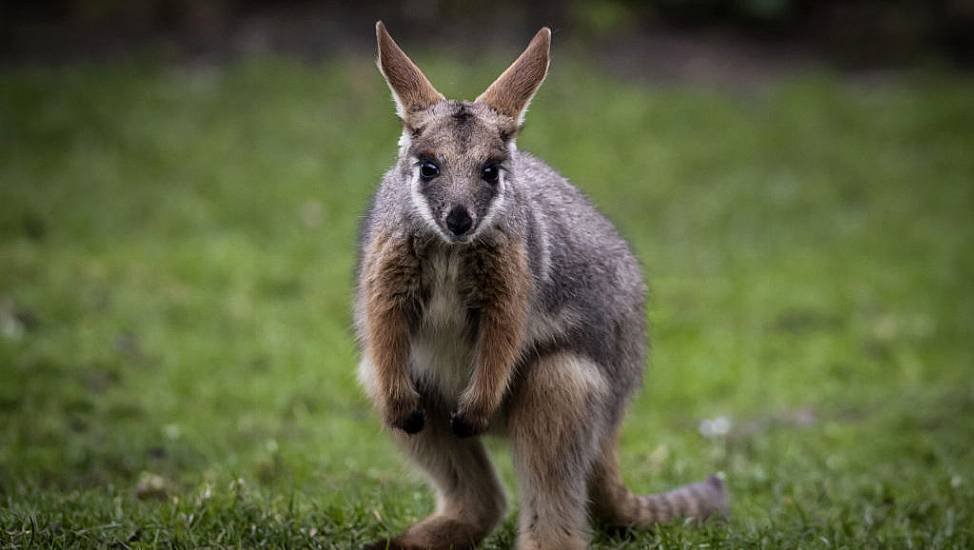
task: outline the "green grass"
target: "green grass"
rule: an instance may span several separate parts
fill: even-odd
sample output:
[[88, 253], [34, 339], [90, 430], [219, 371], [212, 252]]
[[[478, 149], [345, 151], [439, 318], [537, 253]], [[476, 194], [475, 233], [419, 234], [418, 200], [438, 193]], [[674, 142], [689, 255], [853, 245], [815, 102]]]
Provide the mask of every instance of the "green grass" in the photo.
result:
[[[0, 81], [0, 547], [305, 546], [343, 549], [406, 526], [431, 510], [431, 496], [418, 476], [402, 463], [355, 384], [350, 312], [356, 224], [370, 194], [395, 155], [398, 128], [384, 85], [367, 59], [311, 67], [267, 58], [211, 69], [132, 65], [6, 70]], [[642, 492], [662, 490], [723, 470], [734, 498], [733, 518], [725, 525], [667, 525], [652, 532], [597, 534], [597, 548], [692, 547], [970, 547], [974, 537], [974, 81], [956, 76], [909, 75], [882, 84], [854, 85], [823, 74], [748, 94], [619, 81], [562, 60], [534, 103], [520, 146], [541, 156], [585, 189], [631, 240], [650, 278], [653, 357], [644, 390], [632, 406], [622, 439], [622, 465], [630, 486]], [[473, 97], [504, 63], [429, 62], [431, 77], [450, 95]], [[697, 427], [702, 420], [721, 416], [733, 420], [729, 435], [705, 439]], [[506, 444], [490, 442], [511, 495], [516, 494]], [[515, 537], [513, 513], [484, 547], [508, 548]]]

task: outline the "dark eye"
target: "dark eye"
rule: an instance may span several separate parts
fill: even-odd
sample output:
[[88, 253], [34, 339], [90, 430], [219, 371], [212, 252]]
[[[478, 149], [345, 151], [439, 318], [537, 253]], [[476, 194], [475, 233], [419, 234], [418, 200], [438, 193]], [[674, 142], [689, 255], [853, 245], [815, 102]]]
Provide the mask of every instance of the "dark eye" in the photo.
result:
[[428, 181], [438, 176], [440, 171], [438, 166], [434, 162], [430, 161], [422, 161], [420, 164], [420, 174], [421, 178]]
[[493, 184], [498, 182], [499, 176], [500, 171], [497, 165], [493, 164], [486, 164], [482, 169], [481, 177], [485, 181]]

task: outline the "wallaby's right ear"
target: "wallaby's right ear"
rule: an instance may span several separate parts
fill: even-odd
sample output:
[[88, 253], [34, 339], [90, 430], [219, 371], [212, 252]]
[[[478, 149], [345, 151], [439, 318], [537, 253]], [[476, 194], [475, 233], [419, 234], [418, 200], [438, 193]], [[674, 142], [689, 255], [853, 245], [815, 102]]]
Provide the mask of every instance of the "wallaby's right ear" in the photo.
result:
[[522, 54], [478, 97], [477, 101], [485, 103], [499, 113], [510, 117], [520, 126], [523, 122], [524, 113], [533, 96], [547, 75], [551, 37], [551, 31], [547, 26], [538, 31]]
[[423, 110], [444, 99], [443, 95], [438, 92], [422, 72], [402, 50], [387, 32], [383, 23], [379, 20], [376, 24], [377, 47], [378, 49], [377, 64], [391, 91], [396, 105], [397, 114], [405, 123], [408, 113]]

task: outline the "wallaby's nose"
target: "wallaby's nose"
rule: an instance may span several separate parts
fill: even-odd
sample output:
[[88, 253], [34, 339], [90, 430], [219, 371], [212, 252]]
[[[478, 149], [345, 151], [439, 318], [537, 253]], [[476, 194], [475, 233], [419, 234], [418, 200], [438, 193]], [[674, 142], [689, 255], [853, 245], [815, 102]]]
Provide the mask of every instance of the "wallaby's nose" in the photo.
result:
[[473, 220], [468, 211], [464, 206], [459, 205], [452, 208], [448, 214], [446, 220], [446, 224], [450, 232], [459, 237], [466, 233], [473, 226]]

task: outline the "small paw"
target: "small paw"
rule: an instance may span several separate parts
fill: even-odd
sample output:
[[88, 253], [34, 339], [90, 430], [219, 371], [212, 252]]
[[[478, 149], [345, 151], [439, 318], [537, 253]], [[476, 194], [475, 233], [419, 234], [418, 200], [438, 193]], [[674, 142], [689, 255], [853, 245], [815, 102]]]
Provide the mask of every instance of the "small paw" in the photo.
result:
[[410, 435], [415, 434], [421, 431], [425, 424], [425, 414], [423, 410], [419, 408], [413, 410], [393, 423], [394, 427], [401, 430]]
[[472, 415], [468, 415], [458, 412], [451, 413], [450, 423], [453, 433], [459, 438], [465, 438], [478, 435], [487, 430], [487, 420]]

